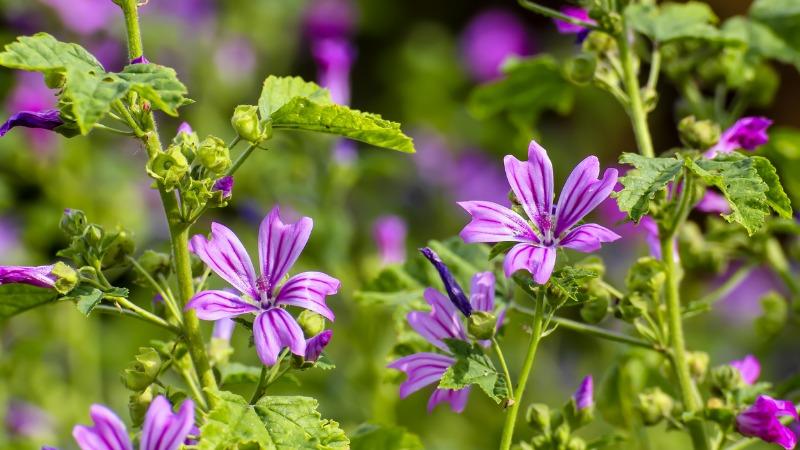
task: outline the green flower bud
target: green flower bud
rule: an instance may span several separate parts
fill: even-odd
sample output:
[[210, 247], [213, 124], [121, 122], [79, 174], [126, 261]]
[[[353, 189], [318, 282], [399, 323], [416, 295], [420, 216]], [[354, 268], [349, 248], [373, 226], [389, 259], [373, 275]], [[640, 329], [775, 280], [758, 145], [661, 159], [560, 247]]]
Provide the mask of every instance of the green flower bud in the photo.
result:
[[156, 180], [168, 191], [173, 190], [187, 173], [189, 169], [189, 164], [180, 147], [172, 145], [164, 152], [160, 152], [152, 156], [146, 166], [147, 171], [150, 176]]
[[616, 49], [616, 42], [614, 38], [605, 32], [595, 31], [591, 31], [587, 36], [582, 45], [584, 50], [588, 52], [601, 53], [605, 53]]
[[139, 427], [143, 424], [146, 413], [154, 397], [155, 396], [151, 385], [143, 391], [131, 394], [129, 398], [128, 409], [129, 407], [129, 412], [132, 422], [135, 427]]
[[654, 388], [646, 390], [639, 395], [639, 399], [638, 408], [642, 415], [643, 422], [647, 425], [655, 425], [665, 418], [671, 416], [674, 406], [674, 402], [672, 398], [658, 388]]
[[171, 271], [171, 259], [169, 254], [158, 252], [148, 249], [138, 258], [138, 263], [144, 270], [155, 278], [159, 275], [167, 276]]
[[526, 421], [531, 427], [539, 433], [549, 434], [550, 428], [550, 409], [546, 404], [534, 403], [528, 407], [526, 414]]
[[484, 311], [475, 311], [468, 317], [468, 331], [469, 335], [476, 339], [481, 340], [491, 339], [495, 333], [497, 322], [497, 317], [492, 313]]
[[726, 393], [734, 390], [743, 385], [743, 379], [739, 370], [729, 365], [724, 365], [713, 368], [710, 373], [710, 383], [713, 390], [718, 393]]
[[687, 361], [691, 375], [695, 380], [702, 381], [704, 378], [708, 369], [709, 361], [709, 356], [707, 353], [698, 351], [699, 352], [687, 352]]
[[660, 293], [666, 279], [663, 263], [655, 258], [649, 257], [643, 257], [638, 259], [630, 269], [626, 278], [626, 284], [629, 290], [640, 293], [646, 296], [652, 296]]
[[607, 315], [610, 302], [610, 296], [595, 296], [581, 306], [580, 313], [581, 318], [587, 323], [594, 324], [601, 322]]
[[[531, 439], [530, 443], [532, 450], [549, 450], [552, 448], [549, 436], [545, 435], [536, 435]], [[523, 445], [522, 449], [527, 450]]]
[[76, 270], [62, 262], [58, 262], [52, 267], [51, 274], [56, 277], [54, 289], [61, 294], [66, 294], [73, 290], [79, 284], [79, 275]]
[[69, 208], [64, 210], [59, 226], [61, 230], [69, 236], [77, 236], [83, 233], [87, 224], [87, 220], [84, 211]]
[[258, 107], [253, 105], [238, 105], [235, 109], [231, 122], [233, 127], [241, 138], [250, 142], [260, 142], [264, 137], [264, 133], [260, 125], [260, 121], [258, 113]]
[[145, 389], [154, 382], [160, 371], [162, 363], [159, 355], [156, 350], [150, 347], [141, 347], [134, 361], [130, 363], [123, 373], [122, 380], [126, 387], [134, 391], [141, 391]]
[[98, 225], [94, 224], [90, 224], [84, 231], [84, 238], [87, 244], [91, 247], [97, 247], [101, 244], [104, 237], [105, 233], [102, 227]]
[[229, 149], [221, 139], [213, 136], [209, 136], [201, 142], [197, 152], [197, 157], [200, 164], [211, 173], [216, 174], [221, 174], [227, 170], [231, 165], [230, 153]]
[[308, 310], [303, 310], [298, 316], [297, 320], [305, 335], [308, 336], [315, 336], [324, 330], [326, 322], [324, 317], [318, 314]]
[[567, 450], [587, 450], [587, 445], [585, 441], [578, 436], [571, 437], [567, 446]]
[[788, 273], [789, 269], [789, 263], [779, 241], [773, 237], [767, 240], [764, 249], [766, 258], [770, 265], [778, 272]]
[[618, 317], [628, 322], [631, 322], [635, 319], [642, 316], [647, 311], [648, 303], [648, 297], [646, 297], [642, 294], [637, 292], [633, 292], [619, 300], [616, 310]]
[[571, 436], [571, 431], [569, 426], [565, 421], [553, 431], [552, 440], [555, 445], [556, 443], [556, 448], [562, 448], [567, 445], [570, 440]]
[[688, 116], [681, 120], [678, 125], [679, 135], [682, 143], [691, 149], [704, 150], [713, 146], [719, 141], [720, 135], [720, 127], [715, 123], [708, 120], [696, 120], [694, 116]]
[[120, 230], [105, 247], [105, 252], [102, 261], [102, 267], [107, 268], [127, 264], [127, 256], [133, 254], [135, 249], [135, 242], [132, 237], [131, 233], [125, 230]]
[[566, 73], [569, 80], [578, 85], [585, 85], [593, 80], [595, 71], [597, 67], [597, 60], [595, 56], [591, 54], [582, 54], [568, 60], [566, 67]]
[[706, 402], [705, 416], [706, 418], [719, 424], [724, 428], [732, 427], [735, 417], [735, 413], [731, 407], [727, 406], [722, 398], [712, 397]]
[[187, 125], [184, 130], [179, 129], [179, 131], [173, 139], [171, 144], [180, 147], [182, 153], [189, 163], [190, 163], [194, 160], [199, 143], [199, 139], [197, 133], [191, 130], [191, 128]]

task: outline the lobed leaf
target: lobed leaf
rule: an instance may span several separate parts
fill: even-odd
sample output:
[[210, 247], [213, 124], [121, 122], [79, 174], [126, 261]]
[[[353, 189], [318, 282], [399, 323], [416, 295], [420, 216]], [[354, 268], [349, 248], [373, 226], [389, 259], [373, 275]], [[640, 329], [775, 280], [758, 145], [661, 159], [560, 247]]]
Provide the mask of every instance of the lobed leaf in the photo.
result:
[[0, 320], [6, 319], [23, 312], [55, 301], [58, 295], [55, 290], [51, 289], [32, 286], [24, 284], [6, 284], [0, 286]]
[[258, 102], [259, 110], [262, 120], [267, 120], [272, 114], [297, 97], [307, 98], [312, 101], [322, 104], [332, 104], [329, 91], [312, 82], [308, 82], [299, 77], [284, 77], [268, 76], [263, 84], [262, 91]]
[[456, 339], [444, 339], [456, 359], [455, 363], [444, 372], [438, 387], [442, 389], [452, 389], [459, 390], [475, 384], [480, 387], [487, 395], [498, 403], [500, 403], [508, 398], [508, 389], [504, 377], [499, 374], [490, 358], [484, 352], [478, 344], [472, 344]]
[[174, 69], [156, 64], [131, 64], [115, 75], [129, 84], [129, 89], [137, 92], [140, 96], [149, 101], [153, 107], [173, 116], [178, 116], [177, 109], [187, 103], [186, 95], [188, 91], [184, 84], [178, 78]]
[[314, 398], [298, 396], [264, 396], [253, 407], [255, 412], [260, 418], [266, 428], [271, 440], [272, 448], [279, 450], [319, 450], [326, 449], [349, 448], [349, 440], [336, 422], [328, 419], [322, 419], [320, 414], [317, 410], [318, 402]]
[[42, 32], [29, 36], [19, 36], [16, 41], [6, 45], [4, 50], [0, 55], [0, 65], [14, 69], [41, 72], [47, 75], [55, 72], [76, 71], [102, 73], [104, 69], [97, 59], [90, 53], [82, 47], [76, 44], [60, 42], [51, 35]]
[[102, 300], [103, 296], [103, 292], [96, 288], [84, 286], [80, 286], [69, 293], [69, 297], [63, 298], [66, 300], [71, 300], [75, 301], [77, 309], [86, 316], [89, 316], [93, 310]]
[[632, 3], [624, 11], [626, 22], [636, 30], [658, 42], [665, 43], [671, 41], [685, 39], [694, 39], [706, 41], [721, 42], [728, 41], [732, 38], [721, 33], [714, 25], [718, 20], [710, 6], [700, 2], [691, 1], [686, 3], [675, 3], [667, 2], [660, 5]]
[[235, 449], [278, 449], [259, 416], [243, 397], [224, 391], [218, 392], [208, 392], [209, 396], [216, 397], [216, 405], [208, 414], [204, 423], [200, 428], [201, 438], [197, 446], [198, 450]]
[[623, 185], [623, 189], [615, 194], [620, 210], [628, 213], [631, 220], [638, 223], [642, 216], [648, 214], [650, 207], [650, 203], [658, 192], [666, 188], [668, 184], [676, 179], [683, 166], [683, 162], [674, 158], [649, 158], [639, 155], [625, 152], [620, 159], [620, 163], [633, 165], [635, 169], [630, 171], [624, 176], [619, 178], [619, 182]]
[[767, 26], [758, 22], [742, 17], [734, 17], [725, 22], [721, 30], [725, 36], [742, 41], [746, 44], [748, 56], [752, 57], [774, 59], [781, 62], [793, 65], [800, 70], [800, 51], [792, 47], [772, 30]]
[[788, 219], [793, 219], [793, 212], [790, 200], [784, 190], [776, 169], [768, 159], [760, 156], [751, 156], [754, 166], [760, 178], [767, 186], [766, 199], [769, 206], [783, 218]]

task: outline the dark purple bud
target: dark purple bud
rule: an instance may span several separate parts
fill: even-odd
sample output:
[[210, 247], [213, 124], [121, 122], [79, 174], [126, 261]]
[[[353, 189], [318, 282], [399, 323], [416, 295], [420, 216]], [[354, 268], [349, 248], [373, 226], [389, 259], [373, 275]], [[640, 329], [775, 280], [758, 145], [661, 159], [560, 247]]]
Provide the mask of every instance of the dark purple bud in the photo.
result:
[[130, 64], [149, 64], [150, 62], [144, 55], [138, 56], [140, 57], [135, 58], [130, 61]]
[[306, 341], [306, 350], [304, 360], [313, 362], [317, 361], [325, 347], [328, 345], [332, 337], [332, 330], [325, 330]]
[[445, 290], [452, 303], [460, 310], [465, 317], [469, 317], [472, 313], [472, 307], [463, 290], [454, 277], [449, 269], [439, 257], [432, 249], [427, 247], [420, 249], [420, 252], [433, 264], [439, 274], [442, 281], [445, 287]]
[[213, 186], [212, 191], [221, 191], [223, 198], [228, 198], [231, 196], [234, 183], [233, 176], [225, 176], [216, 180]]
[[593, 407], [593, 377], [589, 375], [583, 379], [573, 396], [577, 409], [580, 410]]
[[59, 110], [54, 109], [37, 112], [33, 111], [21, 111], [13, 115], [4, 123], [0, 127], [0, 137], [4, 136], [10, 129], [20, 126], [30, 128], [52, 130], [64, 124], [63, 120], [61, 119]]

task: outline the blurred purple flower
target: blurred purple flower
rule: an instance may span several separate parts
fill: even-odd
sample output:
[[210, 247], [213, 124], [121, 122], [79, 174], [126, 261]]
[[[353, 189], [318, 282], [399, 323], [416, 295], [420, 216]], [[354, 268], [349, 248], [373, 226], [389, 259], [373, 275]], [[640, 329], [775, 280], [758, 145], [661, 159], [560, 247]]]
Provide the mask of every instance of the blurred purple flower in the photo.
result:
[[21, 111], [14, 114], [5, 122], [0, 127], [0, 137], [5, 136], [11, 128], [20, 127], [48, 130], [53, 130], [64, 124], [63, 120], [61, 119], [59, 110], [55, 109], [54, 110], [36, 111]]
[[555, 263], [557, 248], [563, 247], [587, 253], [598, 250], [602, 243], [612, 242], [620, 238], [616, 233], [597, 224], [590, 223], [576, 226], [579, 221], [610, 195], [617, 181], [617, 169], [607, 169], [599, 180], [599, 160], [594, 156], [589, 156], [576, 166], [564, 185], [558, 203], [554, 204], [554, 186], [552, 165], [545, 149], [531, 140], [527, 161], [523, 162], [510, 155], [504, 158], [508, 182], [531, 222], [527, 221], [511, 209], [491, 202], [473, 201], [458, 203], [471, 215], [471, 221], [459, 234], [466, 243], [477, 243], [518, 242], [505, 256], [504, 271], [508, 278], [520, 269], [531, 273], [536, 284], [544, 284], [550, 279]]
[[351, 0], [314, 0], [309, 3], [305, 18], [306, 33], [311, 40], [325, 39], [338, 39], [345, 38], [351, 35], [354, 30], [357, 17], [357, 11]]
[[56, 277], [52, 273], [53, 265], [45, 266], [0, 266], [0, 285], [15, 283], [20, 283], [40, 287], [51, 288], [55, 286]]
[[314, 362], [318, 360], [324, 349], [328, 344], [332, 338], [332, 330], [325, 330], [306, 341], [306, 350], [304, 360]]
[[216, 180], [212, 188], [212, 191], [221, 191], [223, 199], [228, 199], [231, 195], [234, 184], [234, 180], [233, 176], [225, 176]]
[[304, 357], [307, 347], [302, 330], [295, 318], [288, 313], [284, 307], [293, 306], [307, 309], [334, 321], [334, 315], [325, 302], [327, 296], [336, 294], [340, 285], [339, 280], [320, 272], [304, 272], [291, 277], [278, 288], [278, 285], [298, 258], [307, 242], [313, 227], [312, 218], [304, 217], [294, 224], [283, 224], [277, 205], [262, 222], [259, 229], [259, 257], [261, 276], [257, 278], [250, 258], [241, 242], [231, 230], [219, 223], [211, 223], [211, 240], [201, 235], [194, 236], [190, 242], [190, 250], [194, 253], [218, 275], [238, 290], [242, 296], [223, 290], [208, 290], [197, 293], [185, 307], [196, 310], [198, 317], [203, 320], [217, 320], [249, 313], [256, 314], [253, 329], [255, 346], [260, 360], [267, 366], [275, 365], [283, 348], [287, 347], [296, 355]]
[[[194, 402], [190, 399], [184, 400], [177, 414], [173, 413], [170, 402], [164, 396], [160, 395], [151, 402], [147, 411], [142, 429], [141, 440], [139, 446], [139, 450], [177, 450], [184, 442], [194, 427]], [[76, 425], [73, 430], [73, 436], [81, 450], [132, 450], [133, 446], [125, 426], [121, 419], [112, 411], [103, 405], [93, 404], [90, 410], [90, 416], [94, 422], [94, 426]]]
[[380, 255], [383, 265], [398, 264], [404, 262], [406, 257], [406, 247], [405, 249], [407, 229], [405, 222], [399, 216], [388, 215], [377, 218], [373, 225], [373, 236]]
[[583, 379], [573, 396], [577, 409], [580, 410], [590, 408], [594, 405], [593, 392], [593, 377], [590, 374]]
[[761, 366], [757, 358], [752, 355], [746, 355], [743, 359], [731, 361], [729, 364], [740, 372], [742, 379], [746, 384], [751, 385], [757, 381], [761, 372]]
[[182, 133], [190, 134], [193, 133], [193, 129], [189, 123], [184, 121], [179, 126], [177, 130], [177, 134]]
[[244, 37], [236, 37], [227, 39], [221, 42], [214, 54], [214, 62], [218, 73], [221, 79], [228, 84], [232, 84], [248, 78], [252, 76], [257, 66], [257, 58], [255, 50], [249, 40]]
[[467, 68], [474, 78], [480, 82], [490, 81], [502, 75], [501, 68], [504, 61], [510, 57], [523, 57], [531, 54], [533, 50], [532, 38], [525, 25], [515, 14], [505, 9], [492, 8], [484, 11], [473, 17], [462, 34], [461, 41], [461, 52]]
[[215, 19], [216, 13], [215, 0], [170, 0], [168, 1], [151, 2], [152, 8], [143, 8], [142, 12], [146, 14], [151, 14], [170, 17], [194, 29], [211, 29], [209, 22]]
[[235, 321], [229, 317], [225, 317], [215, 321], [213, 328], [212, 337], [217, 339], [221, 339], [226, 341], [230, 341], [233, 332], [235, 327]]
[[701, 200], [697, 204], [695, 208], [700, 211], [706, 213], [728, 214], [732, 211], [726, 198], [721, 194], [715, 191], [708, 189]]
[[52, 419], [49, 414], [37, 406], [30, 403], [18, 400], [11, 400], [8, 404], [5, 416], [5, 428], [9, 435], [29, 438], [38, 437], [49, 434], [53, 431], [53, 424]]
[[[590, 30], [580, 25], [573, 24], [559, 19], [555, 19], [554, 22], [559, 33], [564, 34], [577, 34], [577, 42], [582, 42], [586, 37]], [[581, 7], [569, 6], [565, 6], [561, 8], [561, 12], [569, 17], [593, 24], [597, 23], [592, 19], [590, 18], [587, 10]]]
[[355, 58], [355, 50], [351, 43], [345, 39], [326, 38], [312, 41], [312, 53], [318, 69], [318, 83], [330, 91], [332, 100], [336, 103], [346, 105], [350, 103], [350, 71]]
[[8, 255], [12, 254], [19, 249], [20, 243], [19, 230], [17, 224], [10, 218], [0, 216], [0, 256], [0, 264], [4, 263]]
[[779, 445], [786, 449], [793, 449], [797, 442], [797, 438], [790, 428], [786, 426], [781, 422], [780, 418], [786, 416], [798, 421], [798, 414], [795, 406], [791, 401], [777, 400], [765, 395], [759, 395], [754, 404], [739, 414], [736, 418], [736, 428], [743, 436], [755, 437], [767, 442]]
[[55, 10], [66, 27], [77, 33], [87, 35], [111, 28], [115, 18], [122, 17], [119, 7], [109, 0], [41, 0]]
[[[753, 270], [725, 296], [719, 300], [717, 309], [727, 321], [732, 321], [739, 324], [749, 322], [761, 312], [759, 300], [769, 292], [774, 291], [785, 294], [783, 285], [778, 276], [774, 274], [772, 270], [766, 267], [760, 267]], [[716, 279], [712, 284], [712, 288], [720, 286], [740, 268], [742, 264], [732, 264], [728, 271]]]
[[751, 151], [768, 142], [768, 137], [767, 130], [773, 122], [769, 118], [754, 116], [741, 118], [729, 128], [723, 132], [718, 143], [704, 154], [707, 158], [712, 158], [719, 153], [729, 153], [737, 149], [742, 149]]

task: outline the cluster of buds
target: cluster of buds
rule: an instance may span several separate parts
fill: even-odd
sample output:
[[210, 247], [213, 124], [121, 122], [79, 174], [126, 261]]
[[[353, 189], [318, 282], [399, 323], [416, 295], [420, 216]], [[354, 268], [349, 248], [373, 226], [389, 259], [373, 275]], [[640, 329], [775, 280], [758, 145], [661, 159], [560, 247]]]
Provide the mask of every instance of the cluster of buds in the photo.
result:
[[526, 419], [529, 425], [534, 429], [535, 435], [528, 444], [534, 450], [585, 450], [588, 446], [583, 439], [573, 433], [592, 422], [594, 418], [593, 379], [591, 375], [584, 378], [576, 392], [560, 410], [551, 410], [546, 404], [530, 404], [526, 414]]
[[102, 226], [87, 222], [85, 214], [81, 210], [67, 209], [61, 219], [60, 228], [68, 237], [70, 241], [68, 247], [58, 252], [58, 256], [71, 259], [76, 267], [84, 268], [89, 271], [116, 269], [128, 266], [127, 258], [135, 251], [135, 245], [132, 235], [129, 231], [119, 228], [110, 232], [105, 230]]

